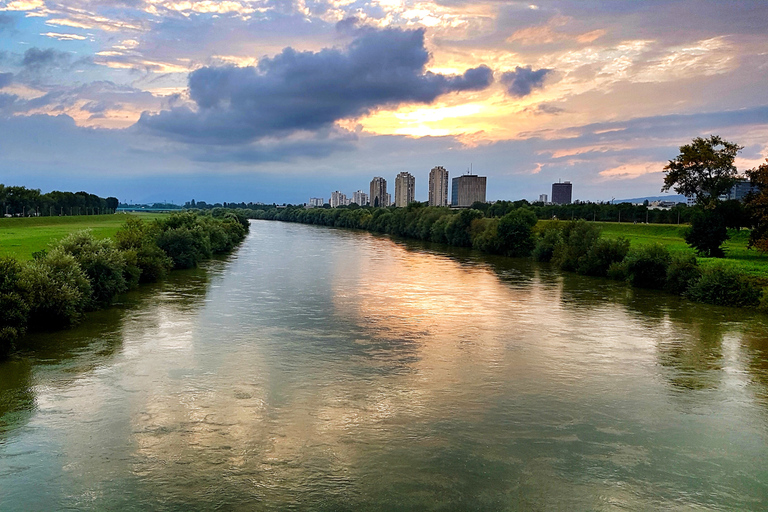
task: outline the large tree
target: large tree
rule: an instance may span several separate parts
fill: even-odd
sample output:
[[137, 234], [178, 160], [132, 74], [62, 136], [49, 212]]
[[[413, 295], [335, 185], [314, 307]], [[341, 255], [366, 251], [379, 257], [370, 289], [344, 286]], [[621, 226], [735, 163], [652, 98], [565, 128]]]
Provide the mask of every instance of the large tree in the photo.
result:
[[746, 204], [747, 210], [751, 217], [754, 227], [750, 235], [749, 247], [757, 247], [760, 251], [768, 252], [768, 158], [765, 163], [753, 169], [746, 171], [747, 175], [750, 179], [753, 189], [747, 197]]
[[727, 141], [716, 135], [706, 138], [697, 137], [691, 143], [680, 147], [680, 154], [663, 168], [665, 173], [663, 192], [669, 191], [673, 186], [675, 191], [688, 197], [695, 197], [696, 202], [706, 208], [713, 208], [717, 205], [719, 196], [728, 192], [737, 181], [737, 170], [734, 164], [735, 156], [743, 147]]

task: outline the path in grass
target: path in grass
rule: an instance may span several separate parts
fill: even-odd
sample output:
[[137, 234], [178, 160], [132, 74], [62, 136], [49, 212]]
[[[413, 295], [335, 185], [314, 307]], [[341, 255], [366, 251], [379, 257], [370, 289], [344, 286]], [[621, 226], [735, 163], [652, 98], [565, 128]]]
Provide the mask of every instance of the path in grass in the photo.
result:
[[[685, 243], [684, 234], [689, 226], [685, 225], [616, 223], [604, 222], [596, 222], [605, 237], [610, 238], [624, 237], [630, 241], [631, 246], [658, 243], [662, 244], [671, 252], [685, 252], [694, 254], [693, 250]], [[728, 234], [732, 237], [725, 243], [726, 258], [698, 258], [700, 266], [720, 265], [736, 269], [747, 273], [755, 278], [762, 284], [768, 286], [768, 255], [755, 250], [747, 249], [749, 230], [730, 230]], [[553, 221], [539, 221], [543, 223], [549, 223]]]
[[[63, 238], [70, 233], [81, 230], [90, 229], [97, 238], [107, 238], [113, 236], [124, 223], [128, 214], [108, 215], [16, 218], [0, 218], [0, 257], [8, 256], [23, 260], [30, 260], [34, 252], [49, 248], [50, 244]], [[146, 220], [152, 220], [167, 215], [155, 213], [137, 213], [130, 214]]]

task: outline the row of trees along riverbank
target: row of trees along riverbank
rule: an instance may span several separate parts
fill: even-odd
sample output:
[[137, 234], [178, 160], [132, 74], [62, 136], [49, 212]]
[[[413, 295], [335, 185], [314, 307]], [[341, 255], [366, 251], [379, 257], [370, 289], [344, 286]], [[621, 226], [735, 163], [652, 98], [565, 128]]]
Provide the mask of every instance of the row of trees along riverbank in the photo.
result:
[[85, 312], [108, 307], [117, 295], [139, 285], [160, 280], [172, 269], [192, 268], [213, 255], [229, 252], [244, 239], [249, 229], [248, 219], [229, 210], [217, 217], [189, 212], [174, 213], [165, 218], [149, 222], [130, 217], [112, 239], [97, 240], [89, 231], [79, 231], [71, 234], [47, 250], [36, 253], [32, 261], [21, 261], [11, 258], [0, 258], [0, 357], [8, 355], [18, 344], [27, 330], [53, 330], [70, 326], [78, 322]]
[[118, 199], [114, 197], [103, 198], [86, 192], [68, 192], [54, 191], [44, 194], [38, 189], [31, 189], [21, 186], [6, 186], [0, 183], [0, 204], [2, 208], [1, 215], [12, 216], [59, 216], [109, 214], [114, 213], [119, 203]]
[[516, 257], [532, 257], [537, 261], [553, 263], [563, 270], [576, 272], [585, 275], [611, 278], [625, 281], [635, 286], [665, 290], [699, 302], [744, 307], [768, 307], [768, 292], [763, 289], [767, 285], [738, 270], [717, 265], [701, 268], [692, 253], [671, 254], [663, 245], [657, 244], [634, 247], [625, 238], [611, 239], [603, 238], [597, 225], [585, 220], [540, 222], [534, 210], [522, 205], [498, 217], [488, 217], [479, 209], [454, 210], [444, 207], [430, 207], [418, 202], [404, 208], [368, 208], [307, 209], [301, 206], [248, 211], [250, 218], [303, 223], [363, 230], [475, 249], [484, 252]]

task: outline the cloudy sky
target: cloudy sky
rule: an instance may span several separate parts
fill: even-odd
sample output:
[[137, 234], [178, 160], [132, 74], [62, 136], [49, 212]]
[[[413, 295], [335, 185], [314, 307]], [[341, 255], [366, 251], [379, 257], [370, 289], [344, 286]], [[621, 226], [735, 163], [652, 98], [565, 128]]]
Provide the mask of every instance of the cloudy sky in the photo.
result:
[[536, 199], [560, 179], [574, 182], [574, 198], [593, 200], [659, 195], [665, 162], [694, 137], [716, 134], [744, 146], [736, 165], [742, 170], [756, 166], [768, 156], [768, 1], [643, 0], [568, 0], [543, 2], [434, 0], [0, 0], [0, 183], [50, 190], [83, 190], [132, 202], [206, 200], [304, 203], [311, 196], [329, 198], [331, 191], [367, 190], [372, 176], [383, 176], [392, 184], [397, 173], [405, 170], [416, 176], [417, 199], [426, 200], [429, 168], [443, 164], [454, 177], [470, 169], [488, 177], [488, 199]]

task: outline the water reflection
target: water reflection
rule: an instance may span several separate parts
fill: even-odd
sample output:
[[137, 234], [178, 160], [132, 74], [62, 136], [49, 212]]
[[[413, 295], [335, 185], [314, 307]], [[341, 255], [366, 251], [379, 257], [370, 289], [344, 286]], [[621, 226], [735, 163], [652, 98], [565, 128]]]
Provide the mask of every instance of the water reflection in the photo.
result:
[[72, 508], [88, 510], [302, 509], [317, 510], [529, 509], [759, 509], [768, 485], [761, 463], [768, 454], [765, 409], [766, 370], [765, 321], [752, 315], [741, 316], [609, 282], [559, 274], [550, 267], [345, 231], [259, 221], [235, 257], [161, 286], [91, 332], [68, 332], [67, 350], [59, 354], [43, 342], [4, 383], [3, 396], [13, 396], [25, 413], [12, 434], [0, 431], [0, 503], [12, 510]]

